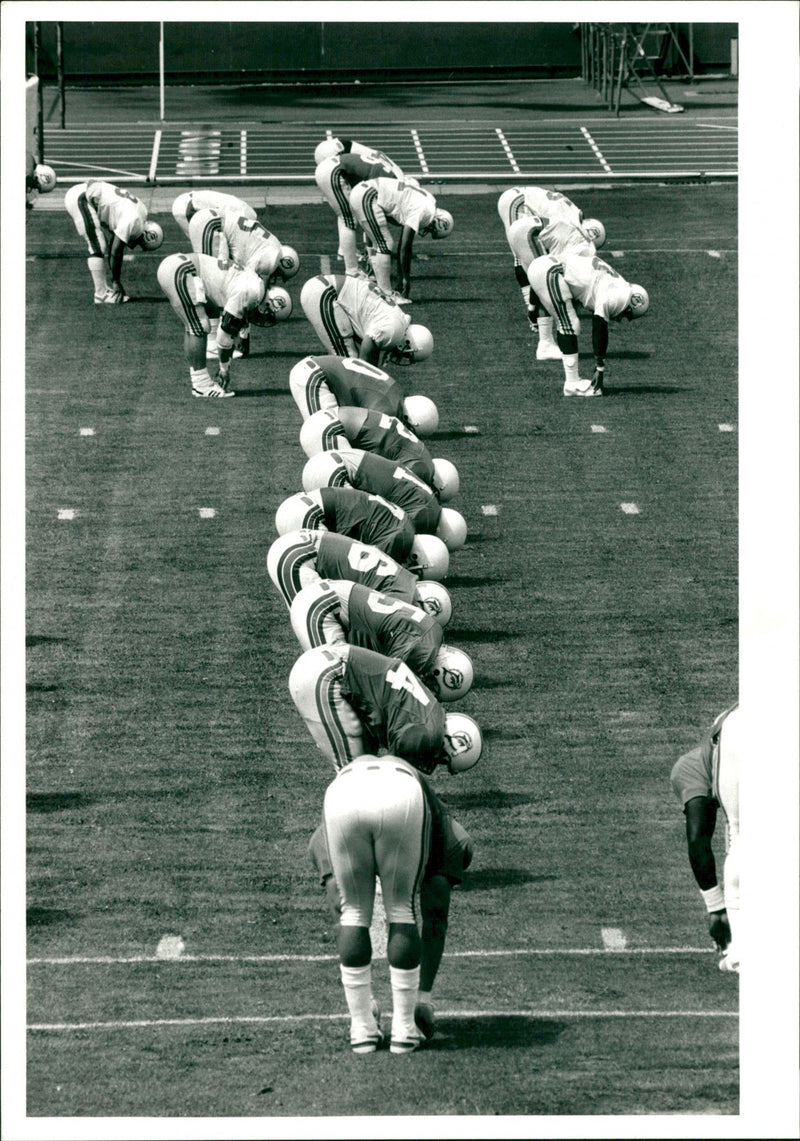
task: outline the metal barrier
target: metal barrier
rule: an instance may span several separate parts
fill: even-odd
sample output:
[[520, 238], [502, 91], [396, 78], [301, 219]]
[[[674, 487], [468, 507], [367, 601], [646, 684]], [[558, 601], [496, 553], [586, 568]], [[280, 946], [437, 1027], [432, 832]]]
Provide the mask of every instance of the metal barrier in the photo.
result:
[[[582, 79], [599, 92], [609, 109], [619, 116], [623, 87], [629, 90], [637, 99], [659, 111], [673, 113], [682, 111], [683, 107], [671, 101], [661, 81], [669, 56], [676, 58], [685, 67], [684, 78], [694, 82], [694, 58], [692, 25], [688, 24], [688, 55], [683, 49], [675, 24], [581, 24]], [[656, 87], [660, 95], [649, 94], [645, 81]]]

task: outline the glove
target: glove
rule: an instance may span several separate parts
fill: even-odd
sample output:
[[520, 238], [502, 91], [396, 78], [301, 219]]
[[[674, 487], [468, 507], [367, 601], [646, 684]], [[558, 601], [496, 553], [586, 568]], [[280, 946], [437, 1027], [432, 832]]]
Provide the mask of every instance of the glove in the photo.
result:
[[731, 940], [731, 931], [726, 909], [718, 912], [714, 912], [709, 915], [709, 933], [718, 951], [725, 951]]

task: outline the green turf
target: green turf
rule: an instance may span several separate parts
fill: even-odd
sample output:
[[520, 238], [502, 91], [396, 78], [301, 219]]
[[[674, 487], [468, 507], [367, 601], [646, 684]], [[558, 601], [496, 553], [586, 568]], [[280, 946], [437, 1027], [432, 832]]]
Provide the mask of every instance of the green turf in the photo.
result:
[[[454, 897], [448, 950], [602, 947], [601, 928], [620, 927], [633, 947], [706, 946], [704, 912], [686, 860], [681, 813], [668, 785], [670, 768], [737, 691], [737, 433], [720, 433], [719, 423], [736, 424], [736, 189], [720, 186], [582, 192], [580, 206], [606, 223], [613, 264], [650, 291], [652, 312], [643, 322], [612, 330], [606, 400], [564, 401], [559, 363], [536, 364], [493, 195], [440, 197], [457, 221], [448, 243], [417, 243], [412, 312], [437, 338], [433, 357], [408, 375], [439, 405], [441, 425], [432, 450], [458, 464], [470, 541], [452, 560], [453, 619], [447, 638], [473, 655], [477, 683], [459, 707], [479, 720], [488, 741], [482, 763], [463, 778], [436, 778], [437, 787], [476, 840], [473, 875]], [[333, 218], [322, 206], [272, 209], [269, 222], [302, 256], [292, 320], [273, 330], [256, 330], [252, 358], [234, 364], [234, 401], [192, 401], [177, 321], [154, 280], [159, 257], [182, 247], [170, 217], [163, 251], [126, 263], [123, 278], [136, 301], [122, 308], [93, 306], [84, 255], [66, 213], [28, 217], [27, 370], [28, 895], [30, 956], [152, 955], [163, 934], [181, 934], [189, 954], [331, 954], [333, 943], [305, 850], [331, 771], [315, 752], [285, 687], [298, 647], [265, 569], [275, 509], [300, 483], [299, 415], [287, 389], [290, 365], [318, 347], [298, 305], [300, 284], [336, 251]], [[737, 1112], [735, 1019], [528, 1022], [453, 1018], [439, 1047], [411, 1059], [353, 1059], [343, 1047], [344, 1022], [31, 1035], [29, 1114], [245, 1115]], [[31, 1021], [345, 1011], [334, 962], [264, 968], [264, 989], [250, 968], [171, 965], [31, 967]], [[735, 980], [718, 974], [713, 955], [675, 958], [554, 960], [445, 960], [435, 992], [442, 1010], [613, 1008], [735, 1010]]]

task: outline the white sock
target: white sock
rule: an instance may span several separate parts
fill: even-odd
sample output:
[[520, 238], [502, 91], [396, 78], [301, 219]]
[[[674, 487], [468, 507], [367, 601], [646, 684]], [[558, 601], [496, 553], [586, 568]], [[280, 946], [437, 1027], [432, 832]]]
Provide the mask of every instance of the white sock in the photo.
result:
[[102, 257], [91, 256], [87, 258], [87, 264], [93, 280], [96, 295], [104, 295], [108, 288], [105, 263]]
[[568, 381], [577, 381], [580, 379], [579, 374], [579, 353], [567, 355], [562, 353], [563, 362], [565, 373], [565, 379]]
[[545, 317], [540, 317], [536, 320], [539, 333], [540, 343], [558, 347], [553, 334], [553, 318], [549, 316]]
[[419, 976], [419, 967], [408, 969], [402, 969], [390, 966], [390, 974], [393, 1002], [392, 1029], [392, 1037], [397, 1040], [416, 1037], [418, 1033], [414, 1021], [414, 1009], [418, 998]]
[[353, 1028], [373, 1030], [375, 1021], [372, 1011], [371, 963], [361, 967], [348, 967], [340, 964], [340, 973]]
[[527, 285], [520, 287], [521, 293], [526, 310], [530, 309], [530, 287]]
[[191, 383], [193, 388], [210, 386], [213, 382], [207, 368], [204, 368], [199, 370], [190, 368]]

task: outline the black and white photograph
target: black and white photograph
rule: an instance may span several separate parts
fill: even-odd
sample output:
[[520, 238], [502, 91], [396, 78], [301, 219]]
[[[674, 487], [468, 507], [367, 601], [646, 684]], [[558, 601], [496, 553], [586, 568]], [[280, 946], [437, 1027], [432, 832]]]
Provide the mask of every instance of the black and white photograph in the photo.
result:
[[2, 7], [2, 505], [3, 1139], [434, 1137], [797, 1137], [798, 1116], [798, 3], [498, 3], [5, 3]]

